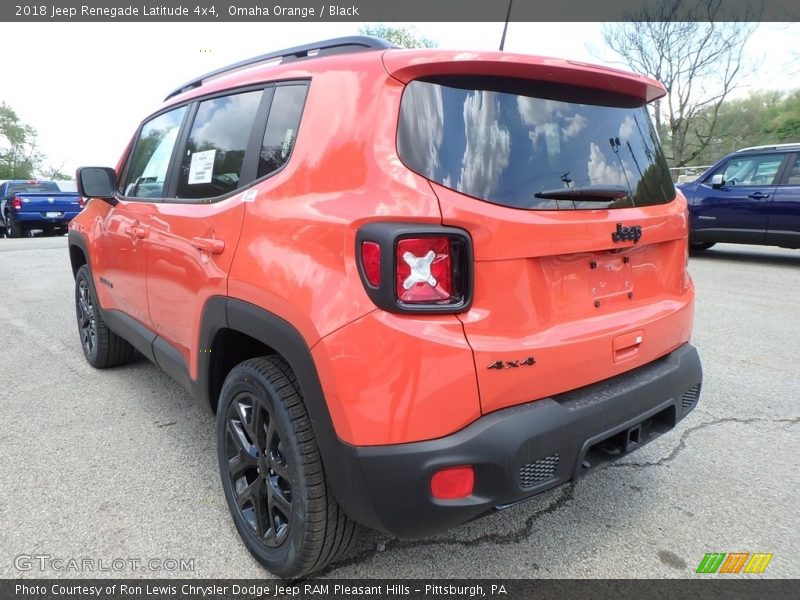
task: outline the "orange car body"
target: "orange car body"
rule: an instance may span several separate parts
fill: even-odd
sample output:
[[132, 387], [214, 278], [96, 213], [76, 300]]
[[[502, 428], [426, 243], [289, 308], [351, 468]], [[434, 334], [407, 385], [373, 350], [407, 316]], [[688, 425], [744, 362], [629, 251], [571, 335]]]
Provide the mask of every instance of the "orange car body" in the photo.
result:
[[[94, 198], [69, 226], [73, 267], [89, 264], [102, 311], [124, 313], [127, 325], [147, 332], [155, 360], [214, 410], [224, 356], [229, 329], [279, 349], [235, 321], [229, 308], [218, 327], [207, 324], [213, 302], [232, 300], [268, 313], [297, 332], [311, 363], [286, 358], [297, 372], [313, 366], [327, 413], [311, 419], [322, 429], [329, 419], [337, 444], [368, 453], [370, 448], [440, 440], [484, 421], [487, 417], [580, 390], [650, 365], [687, 345], [690, 340], [695, 291], [687, 270], [687, 212], [685, 199], [675, 191], [670, 202], [650, 205], [579, 210], [526, 210], [484, 201], [446, 186], [408, 168], [399, 153], [397, 139], [403, 97], [409, 82], [459, 75], [537, 81], [615, 94], [641, 106], [665, 94], [660, 84], [645, 77], [568, 61], [503, 53], [389, 50], [346, 54], [248, 69], [219, 77], [170, 98], [158, 113], [227, 91], [286, 81], [308, 81], [308, 92], [290, 161], [277, 173], [247, 183], [223, 197], [201, 202], [153, 201], [119, 195], [113, 203]], [[465, 310], [430, 314], [385, 310], [372, 301], [360, 273], [359, 231], [369, 223], [387, 223], [460, 229], [471, 244], [471, 299]], [[358, 520], [389, 530], [415, 533], [365, 509], [359, 519], [361, 501], [342, 502]], [[684, 389], [699, 388], [699, 361], [686, 387], [664, 396], [679, 406]], [[636, 225], [639, 237], [615, 241], [617, 226]], [[122, 177], [134, 146], [133, 141], [115, 170]], [[548, 486], [573, 477], [571, 465]], [[326, 468], [339, 459], [323, 452]]]

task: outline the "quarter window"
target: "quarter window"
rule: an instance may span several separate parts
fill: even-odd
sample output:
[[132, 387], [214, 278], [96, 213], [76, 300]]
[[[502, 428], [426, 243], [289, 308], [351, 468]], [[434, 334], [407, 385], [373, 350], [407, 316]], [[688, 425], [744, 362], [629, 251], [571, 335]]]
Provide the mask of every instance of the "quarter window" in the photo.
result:
[[259, 90], [206, 100], [200, 104], [181, 161], [177, 190], [177, 197], [194, 199], [215, 197], [238, 189], [247, 148], [263, 92]]
[[178, 132], [186, 111], [185, 106], [153, 118], [143, 126], [134, 147], [123, 188], [125, 196], [141, 198], [156, 198], [164, 196], [164, 185], [170, 161], [177, 137]]
[[789, 185], [800, 185], [800, 156], [797, 157], [789, 171], [788, 178], [786, 183]]
[[307, 89], [307, 85], [287, 85], [276, 88], [270, 111], [259, 158], [258, 177], [262, 177], [279, 169], [288, 161], [295, 142], [305, 100]]

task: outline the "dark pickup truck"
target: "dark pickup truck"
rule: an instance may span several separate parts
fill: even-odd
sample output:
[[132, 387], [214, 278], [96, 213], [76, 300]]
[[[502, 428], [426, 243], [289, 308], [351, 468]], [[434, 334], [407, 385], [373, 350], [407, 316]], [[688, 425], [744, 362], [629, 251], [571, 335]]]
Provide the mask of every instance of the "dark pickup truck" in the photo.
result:
[[11, 180], [0, 184], [0, 212], [6, 237], [16, 238], [26, 236], [32, 229], [41, 229], [45, 235], [61, 235], [66, 233], [69, 221], [79, 213], [84, 201], [76, 192], [62, 192], [56, 183], [52, 181], [20, 180]]

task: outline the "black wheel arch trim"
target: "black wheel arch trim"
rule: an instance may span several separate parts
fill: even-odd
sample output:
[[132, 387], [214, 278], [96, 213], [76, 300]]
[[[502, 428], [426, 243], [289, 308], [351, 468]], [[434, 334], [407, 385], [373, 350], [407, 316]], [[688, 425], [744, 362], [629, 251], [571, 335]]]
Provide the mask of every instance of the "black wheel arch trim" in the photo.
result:
[[[278, 316], [250, 303], [236, 299], [228, 298], [225, 304], [225, 321], [229, 329], [249, 335], [273, 349], [287, 361], [297, 377], [309, 415], [313, 424], [322, 426], [333, 433], [333, 424], [324, 399], [324, 395], [315, 364], [309, 347], [298, 330], [287, 321]], [[213, 337], [202, 331], [201, 338], [208, 339]], [[211, 311], [204, 311], [204, 316], [212, 317]], [[204, 374], [201, 369], [201, 380]]]
[[207, 302], [203, 311], [199, 342], [201, 348], [208, 348], [212, 352], [201, 352], [199, 356], [198, 380], [191, 382], [193, 395], [209, 412], [212, 406], [211, 387], [213, 360], [213, 341], [220, 330], [226, 328], [245, 334], [270, 347], [288, 363], [297, 378], [320, 452], [326, 477], [334, 496], [350, 516], [363, 521], [365, 507], [348, 506], [345, 502], [354, 498], [350, 487], [356, 480], [349, 471], [353, 466], [348, 445], [337, 436], [327, 405], [315, 363], [308, 345], [298, 330], [286, 320], [260, 307], [239, 299], [212, 296]]
[[88, 244], [84, 236], [76, 230], [68, 230], [68, 244], [73, 276], [77, 276], [77, 272], [81, 265], [76, 265], [72, 251], [73, 247], [77, 247], [83, 254], [86, 260], [86, 262], [91, 272], [90, 254], [88, 250]]

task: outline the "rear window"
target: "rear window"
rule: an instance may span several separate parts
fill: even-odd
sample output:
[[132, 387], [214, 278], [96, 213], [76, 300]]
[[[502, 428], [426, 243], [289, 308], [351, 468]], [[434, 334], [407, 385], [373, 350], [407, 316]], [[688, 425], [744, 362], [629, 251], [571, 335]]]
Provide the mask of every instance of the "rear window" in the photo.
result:
[[9, 194], [30, 193], [37, 193], [60, 192], [58, 185], [54, 182], [45, 181], [43, 182], [29, 182], [13, 184], [9, 184]]
[[[668, 167], [646, 108], [629, 98], [585, 89], [548, 83], [496, 78], [437, 77], [408, 83], [402, 99], [397, 143], [400, 159], [413, 171], [446, 187], [488, 202], [514, 208], [547, 210], [562, 209], [617, 208], [663, 204], [673, 200], [675, 193]], [[574, 194], [576, 199], [548, 199], [547, 192], [560, 198]], [[605, 191], [593, 195], [592, 189]]]

